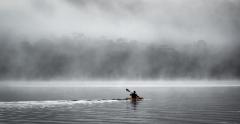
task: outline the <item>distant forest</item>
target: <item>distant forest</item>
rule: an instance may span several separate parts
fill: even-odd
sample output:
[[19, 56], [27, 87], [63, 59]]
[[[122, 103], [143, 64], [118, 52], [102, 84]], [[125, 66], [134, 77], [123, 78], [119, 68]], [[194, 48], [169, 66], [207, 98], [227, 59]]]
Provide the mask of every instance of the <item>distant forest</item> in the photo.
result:
[[7, 37], [0, 39], [0, 80], [17, 79], [99, 79], [176, 79], [180, 78], [201, 79], [239, 79], [240, 75], [240, 47], [236, 45], [236, 48], [229, 50], [218, 50], [217, 52], [210, 47], [205, 40], [197, 40], [190, 44], [173, 45], [165, 43], [129, 41], [125, 39], [119, 39], [113, 40], [105, 38], [89, 38], [83, 35], [79, 35], [72, 38], [66, 37], [51, 39], [43, 39], [34, 42], [26, 40], [18, 40], [20, 41], [11, 40]]

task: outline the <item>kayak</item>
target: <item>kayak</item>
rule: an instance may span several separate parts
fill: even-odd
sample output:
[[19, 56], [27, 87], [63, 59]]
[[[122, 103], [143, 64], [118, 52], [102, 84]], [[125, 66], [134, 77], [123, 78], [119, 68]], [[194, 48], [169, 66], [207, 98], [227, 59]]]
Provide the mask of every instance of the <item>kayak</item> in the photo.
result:
[[125, 99], [128, 99], [126, 100], [136, 101], [140, 101], [144, 99], [143, 97], [131, 98], [133, 97], [129, 97]]

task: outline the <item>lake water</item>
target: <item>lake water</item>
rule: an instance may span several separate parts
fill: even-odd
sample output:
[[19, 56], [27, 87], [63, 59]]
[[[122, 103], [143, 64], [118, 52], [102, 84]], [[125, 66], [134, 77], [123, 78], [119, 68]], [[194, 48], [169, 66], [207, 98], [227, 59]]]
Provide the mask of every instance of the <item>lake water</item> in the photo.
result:
[[240, 87], [148, 87], [134, 88], [140, 96], [145, 98], [143, 101], [135, 102], [124, 100], [114, 100], [117, 99], [126, 98], [129, 94], [125, 91], [125, 87], [89, 87], [91, 88], [83, 87], [51, 87], [0, 87], [0, 123], [23, 123], [27, 124], [38, 123], [52, 124], [59, 123], [77, 124], [82, 123], [124, 123], [129, 124], [133, 123], [164, 124], [240, 124]]

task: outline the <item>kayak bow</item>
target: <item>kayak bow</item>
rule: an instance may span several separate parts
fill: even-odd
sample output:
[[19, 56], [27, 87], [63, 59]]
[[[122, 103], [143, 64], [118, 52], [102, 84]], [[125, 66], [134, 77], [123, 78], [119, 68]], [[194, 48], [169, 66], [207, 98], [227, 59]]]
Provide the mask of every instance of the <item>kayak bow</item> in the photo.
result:
[[140, 101], [144, 99], [143, 97], [131, 98], [133, 97], [129, 97], [125, 99], [127, 100], [136, 101]]

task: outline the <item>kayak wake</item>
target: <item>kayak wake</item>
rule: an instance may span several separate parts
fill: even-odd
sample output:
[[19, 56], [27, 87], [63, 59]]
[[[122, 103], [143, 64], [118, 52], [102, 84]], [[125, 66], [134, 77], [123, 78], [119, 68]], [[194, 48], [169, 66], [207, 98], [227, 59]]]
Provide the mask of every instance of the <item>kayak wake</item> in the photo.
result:
[[127, 100], [125, 99], [104, 99], [100, 100], [57, 100], [53, 101], [55, 100], [49, 101], [18, 101], [4, 102], [0, 102], [0, 108], [10, 108], [8, 107], [12, 108], [16, 107], [19, 108], [23, 108], [40, 107], [48, 107], [63, 106], [67, 105], [84, 104], [92, 104], [109, 103], [118, 102], [123, 100]]

